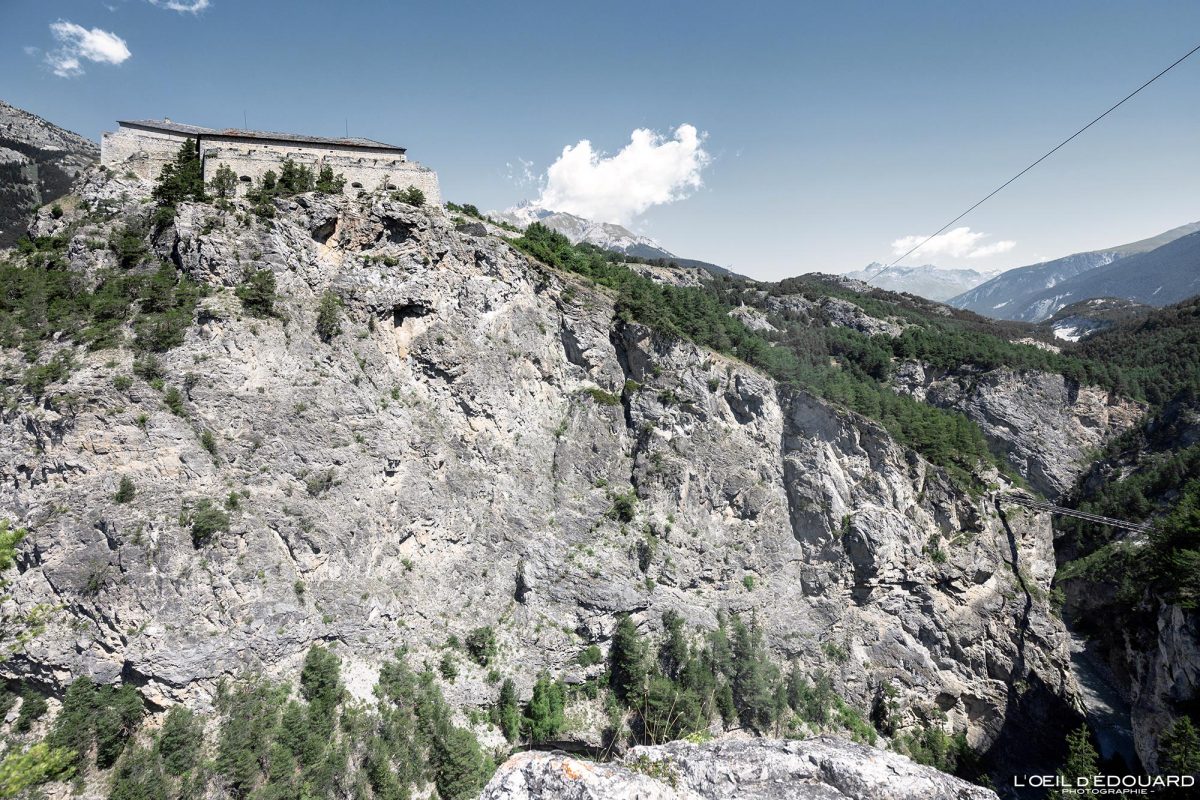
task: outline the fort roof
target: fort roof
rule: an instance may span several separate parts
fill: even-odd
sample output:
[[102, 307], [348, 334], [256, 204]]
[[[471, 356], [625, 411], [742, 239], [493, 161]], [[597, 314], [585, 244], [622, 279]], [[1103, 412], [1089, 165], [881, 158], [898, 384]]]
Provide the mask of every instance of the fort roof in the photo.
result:
[[162, 120], [118, 120], [119, 125], [136, 127], [197, 137], [210, 136], [251, 140], [267, 140], [291, 142], [299, 144], [330, 145], [388, 150], [402, 153], [407, 152], [405, 148], [368, 139], [355, 137], [348, 138], [311, 136], [289, 133], [235, 129], [215, 129], [199, 126], [177, 123], [167, 119]]

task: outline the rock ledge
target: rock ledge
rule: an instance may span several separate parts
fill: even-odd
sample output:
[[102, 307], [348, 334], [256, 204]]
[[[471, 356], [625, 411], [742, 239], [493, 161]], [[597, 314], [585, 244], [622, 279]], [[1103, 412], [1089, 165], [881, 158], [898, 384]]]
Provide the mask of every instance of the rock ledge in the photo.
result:
[[801, 741], [752, 740], [723, 740], [697, 745], [680, 742], [632, 749], [621, 761], [607, 764], [580, 760], [562, 753], [526, 752], [513, 757], [503, 764], [480, 796], [480, 800], [546, 800], [553, 798], [623, 800], [685, 800], [728, 798], [751, 800], [995, 800], [995, 793], [919, 764], [903, 756], [831, 737], [819, 737]]

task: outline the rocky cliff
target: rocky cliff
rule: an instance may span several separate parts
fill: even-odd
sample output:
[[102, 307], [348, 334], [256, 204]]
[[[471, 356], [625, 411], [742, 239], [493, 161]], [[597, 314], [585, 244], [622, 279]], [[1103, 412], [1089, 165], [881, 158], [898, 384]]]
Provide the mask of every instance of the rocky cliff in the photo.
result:
[[[220, 680], [246, 674], [292, 675], [312, 643], [336, 643], [350, 692], [367, 698], [383, 659], [401, 647], [415, 660], [435, 661], [448, 639], [490, 624], [500, 644], [495, 666], [516, 678], [523, 697], [540, 670], [578, 681], [603, 669], [578, 667], [576, 655], [592, 643], [606, 650], [620, 614], [649, 632], [670, 609], [700, 631], [716, 626], [719, 611], [758, 620], [775, 657], [811, 673], [830, 669], [837, 691], [866, 715], [886, 696], [898, 732], [941, 726], [1002, 759], [1052, 752], [1078, 704], [1063, 627], [1047, 601], [1055, 564], [1048, 518], [1023, 512], [1002, 514], [987, 497], [967, 493], [873, 422], [773, 381], [742, 363], [619, 319], [610, 293], [526, 258], [501, 238], [456, 230], [446, 215], [378, 196], [356, 199], [309, 195], [274, 201], [275, 219], [262, 221], [242, 207], [187, 203], [148, 241], [157, 254], [206, 289], [181, 345], [148, 360], [127, 350], [75, 350], [71, 374], [38, 397], [26, 389], [5, 408], [0, 435], [0, 510], [28, 533], [11, 587], [16, 609], [55, 608], [45, 632], [3, 664], [3, 674], [59, 695], [74, 676], [133, 683], [156, 710], [178, 703], [208, 710]], [[93, 171], [79, 189], [81, 208], [59, 219], [43, 210], [34, 226], [39, 234], [67, 236], [70, 266], [88, 282], [118, 262], [104, 242], [115, 231], [145, 229], [149, 185]], [[484, 669], [466, 662], [445, 696], [463, 712], [492, 704], [497, 690]], [[271, 315], [253, 317], [234, 291], [261, 269], [273, 274], [278, 292]], [[209, 537], [196, 537], [196, 513], [221, 507], [229, 520]], [[41, 350], [41, 364], [70, 346], [59, 336]], [[17, 350], [2, 355], [10, 375], [25, 369]]]
[[936, 406], [958, 410], [976, 423], [997, 451], [1002, 452], [1008, 464], [1037, 491], [1052, 499], [1070, 491], [1106, 442], [1135, 426], [1145, 412], [1145, 407], [1097, 387], [1080, 385], [1059, 374], [1001, 369], [984, 372], [969, 369], [944, 375], [911, 361], [897, 368], [895, 380], [899, 390]]

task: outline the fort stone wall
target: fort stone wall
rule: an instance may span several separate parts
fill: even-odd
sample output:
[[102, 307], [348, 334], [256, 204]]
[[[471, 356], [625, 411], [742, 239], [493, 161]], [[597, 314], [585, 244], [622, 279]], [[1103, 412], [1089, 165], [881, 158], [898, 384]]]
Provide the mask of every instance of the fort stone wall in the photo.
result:
[[237, 193], [243, 197], [252, 186], [258, 185], [269, 170], [279, 174], [284, 160], [289, 159], [312, 170], [314, 177], [324, 165], [346, 178], [345, 193], [354, 195], [362, 191], [401, 190], [411, 187], [420, 188], [429, 204], [440, 205], [442, 201], [436, 172], [418, 163], [409, 161], [403, 151], [391, 148], [342, 145], [335, 143], [309, 143], [261, 137], [249, 138], [219, 134], [201, 134], [190, 137], [183, 134], [122, 126], [118, 131], [103, 134], [101, 164], [115, 170], [131, 171], [144, 179], [157, 180], [164, 164], [173, 160], [186, 138], [198, 139], [205, 182], [210, 181], [221, 166], [228, 166], [239, 177]]
[[122, 127], [119, 131], [103, 133], [101, 145], [101, 164], [117, 171], [129, 171], [144, 179], [155, 180], [159, 177], [163, 166], [174, 159], [180, 148], [188, 137], [175, 133]]

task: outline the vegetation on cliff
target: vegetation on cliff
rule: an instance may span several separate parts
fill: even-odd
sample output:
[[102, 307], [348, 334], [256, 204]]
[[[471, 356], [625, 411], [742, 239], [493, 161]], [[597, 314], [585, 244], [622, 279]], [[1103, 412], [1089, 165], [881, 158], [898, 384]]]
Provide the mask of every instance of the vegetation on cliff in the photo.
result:
[[618, 261], [619, 257], [586, 244], [572, 245], [565, 236], [535, 222], [516, 243], [523, 251], [552, 266], [577, 273], [617, 293], [617, 313], [622, 319], [643, 323], [664, 334], [684, 337], [717, 351], [733, 355], [765, 371], [779, 382], [800, 387], [879, 421], [900, 442], [909, 446], [965, 484], [981, 462], [996, 463], [977, 427], [961, 414], [938, 409], [894, 392], [886, 384], [891, 355], [880, 339], [841, 328], [792, 326], [776, 336], [754, 331], [729, 313], [738, 305], [734, 279], [725, 278], [702, 287], [679, 287], [656, 282], [633, 271]]
[[9, 797], [51, 779], [65, 780], [96, 768], [107, 771], [110, 800], [135, 800], [201, 797], [215, 789], [232, 797], [265, 800], [350, 796], [397, 800], [418, 794], [431, 784], [445, 800], [463, 800], [477, 795], [496, 765], [469, 730], [456, 726], [432, 671], [410, 671], [402, 653], [381, 668], [374, 705], [351, 702], [341, 681], [341, 662], [332, 650], [313, 645], [307, 654], [297, 687], [252, 677], [222, 685], [218, 693], [215, 723], [207, 734], [202, 718], [182, 706], [172, 706], [158, 732], [141, 728], [143, 704], [133, 685], [98, 686], [85, 678], [76, 679], [65, 696], [62, 709], [45, 739], [7, 757], [0, 765], [0, 797]]

